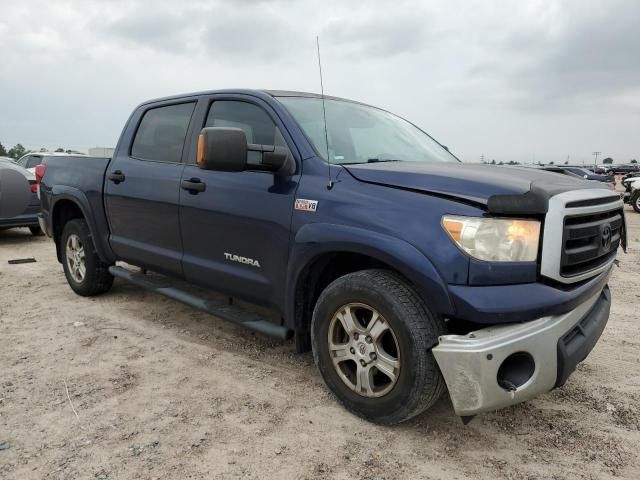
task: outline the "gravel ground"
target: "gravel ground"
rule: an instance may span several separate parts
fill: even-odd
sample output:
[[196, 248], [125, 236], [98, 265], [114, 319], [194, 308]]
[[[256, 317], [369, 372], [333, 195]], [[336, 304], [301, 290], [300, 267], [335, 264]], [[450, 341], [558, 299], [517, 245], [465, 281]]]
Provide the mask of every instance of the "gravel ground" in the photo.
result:
[[[637, 331], [640, 318], [640, 216], [627, 207], [631, 244], [627, 255], [622, 254], [610, 284], [615, 298], [610, 321], [598, 346], [563, 387], [527, 403], [477, 417], [465, 427], [454, 414], [446, 397], [430, 412], [397, 427], [376, 427], [349, 414], [338, 405], [322, 383], [309, 354], [296, 355], [290, 342], [281, 343], [249, 332], [175, 302], [118, 281], [110, 293], [90, 300], [77, 296], [68, 288], [51, 241], [19, 229], [0, 232], [0, 478], [5, 479], [149, 479], [190, 478], [323, 479], [423, 478], [428, 479], [500, 478], [511, 479], [640, 479], [640, 338]], [[36, 257], [37, 263], [8, 266], [7, 259]]]

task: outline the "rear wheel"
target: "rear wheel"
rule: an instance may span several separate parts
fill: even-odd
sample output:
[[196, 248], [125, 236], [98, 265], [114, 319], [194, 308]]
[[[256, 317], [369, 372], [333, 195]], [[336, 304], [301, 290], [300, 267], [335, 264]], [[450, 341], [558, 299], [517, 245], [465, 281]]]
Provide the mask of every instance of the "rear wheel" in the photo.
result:
[[396, 274], [385, 270], [366, 270], [343, 276], [329, 285], [321, 295], [315, 307], [312, 322], [312, 343], [315, 361], [325, 382], [347, 409], [368, 420], [382, 424], [395, 424], [409, 419], [431, 407], [445, 390], [444, 381], [430, 349], [443, 332], [442, 325], [408, 284]]
[[82, 296], [91, 296], [100, 294], [109, 290], [113, 283], [113, 277], [108, 271], [108, 265], [102, 262], [97, 254], [89, 229], [85, 221], [81, 219], [70, 220], [65, 226], [60, 239], [60, 247], [62, 254], [62, 261], [65, 275], [70, 286], [76, 293]]

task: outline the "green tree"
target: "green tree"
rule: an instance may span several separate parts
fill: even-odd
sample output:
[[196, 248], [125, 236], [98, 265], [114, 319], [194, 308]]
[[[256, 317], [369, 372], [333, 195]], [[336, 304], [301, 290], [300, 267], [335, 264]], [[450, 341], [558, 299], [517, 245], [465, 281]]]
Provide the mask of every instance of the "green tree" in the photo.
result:
[[2, 144], [1, 142], [0, 145], [0, 156], [8, 156], [8, 153], [5, 148]]
[[[636, 159], [632, 159], [630, 162], [630, 163], [635, 164], [637, 164], [638, 163]], [[1, 144], [0, 146], [1, 148]]]
[[11, 148], [8, 152], [8, 156], [15, 159], [18, 159], [24, 155], [27, 151], [24, 146], [20, 144], [16, 144], [15, 146]]
[[608, 158], [603, 159], [602, 163], [605, 164], [613, 164], [613, 159], [610, 157], [606, 157]]
[[61, 147], [58, 148], [54, 151], [57, 153], [63, 153], [66, 151]]

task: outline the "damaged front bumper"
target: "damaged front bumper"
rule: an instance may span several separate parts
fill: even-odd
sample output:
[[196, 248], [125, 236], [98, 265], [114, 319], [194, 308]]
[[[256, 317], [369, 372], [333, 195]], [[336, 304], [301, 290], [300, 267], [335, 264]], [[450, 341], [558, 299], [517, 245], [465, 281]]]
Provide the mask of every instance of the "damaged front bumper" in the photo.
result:
[[610, 290], [606, 287], [573, 310], [564, 314], [545, 317], [523, 323], [491, 327], [475, 331], [465, 335], [444, 335], [439, 338], [439, 343], [432, 350], [446, 382], [456, 415], [470, 416], [522, 402], [563, 384], [579, 362], [585, 358], [595, 345], [607, 323], [611, 302]]

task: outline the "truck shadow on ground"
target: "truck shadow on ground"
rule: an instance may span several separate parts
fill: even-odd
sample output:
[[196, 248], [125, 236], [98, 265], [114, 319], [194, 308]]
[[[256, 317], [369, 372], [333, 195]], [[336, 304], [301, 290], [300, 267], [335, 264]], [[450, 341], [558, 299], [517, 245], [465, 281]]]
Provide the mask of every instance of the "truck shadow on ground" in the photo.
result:
[[0, 229], [0, 248], [4, 245], [14, 245], [28, 242], [41, 241], [45, 238], [41, 236], [36, 236], [32, 235], [30, 231], [26, 228], [11, 228], [9, 229]]

